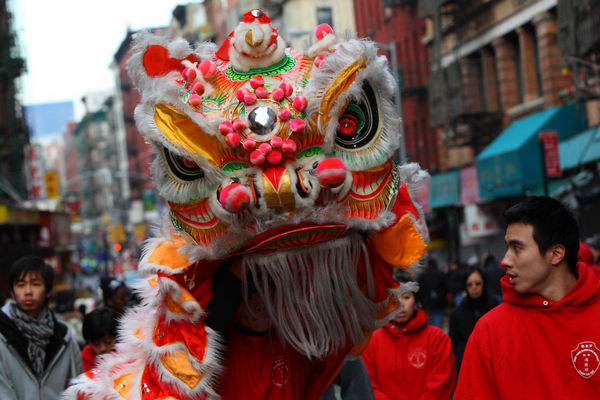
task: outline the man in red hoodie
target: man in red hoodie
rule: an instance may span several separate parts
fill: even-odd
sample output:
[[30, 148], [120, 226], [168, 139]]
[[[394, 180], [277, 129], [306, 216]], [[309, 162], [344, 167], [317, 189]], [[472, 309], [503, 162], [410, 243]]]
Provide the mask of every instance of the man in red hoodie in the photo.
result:
[[507, 225], [505, 238], [508, 248], [501, 262], [507, 274], [501, 279], [504, 302], [481, 318], [469, 339], [461, 367], [455, 399], [585, 399], [600, 398], [600, 284], [587, 264], [577, 262], [579, 236], [577, 224], [571, 212], [555, 199], [544, 197], [530, 197], [506, 210], [504, 214]]

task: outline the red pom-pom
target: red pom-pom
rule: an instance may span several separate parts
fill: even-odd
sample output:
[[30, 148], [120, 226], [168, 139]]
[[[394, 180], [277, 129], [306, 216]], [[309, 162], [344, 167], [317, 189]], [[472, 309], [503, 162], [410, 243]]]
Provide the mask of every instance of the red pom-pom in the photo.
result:
[[286, 97], [290, 97], [291, 96], [293, 92], [293, 88], [292, 85], [287, 82], [282, 82], [279, 87], [280, 88], [283, 90], [284, 94]]
[[235, 132], [231, 132], [233, 133], [228, 133], [225, 138], [225, 142], [231, 147], [234, 148], [238, 146], [239, 146], [241, 140], [239, 134]]
[[304, 96], [296, 96], [294, 99], [292, 104], [295, 109], [301, 112], [305, 110], [307, 106], [307, 98]]
[[270, 144], [268, 143], [262, 143], [258, 146], [258, 150], [262, 153], [266, 155], [270, 153], [272, 150], [272, 148]]
[[245, 101], [245, 97], [247, 94], [251, 94], [249, 90], [246, 88], [239, 88], [236, 93], [236, 99], [237, 97], [238, 101], [243, 102]]
[[237, 213], [245, 209], [249, 206], [251, 198], [251, 193], [249, 189], [243, 185], [239, 183], [232, 183], [221, 190], [219, 197], [219, 201], [225, 210], [233, 213]]
[[250, 138], [246, 138], [243, 142], [243, 145], [244, 149], [249, 150], [254, 150], [256, 146], [256, 142], [254, 139]]
[[245, 131], [248, 126], [248, 124], [246, 120], [242, 119], [235, 119], [233, 123], [233, 127], [236, 131], [241, 132]]
[[182, 75], [185, 80], [189, 82], [194, 81], [197, 75], [196, 70], [193, 68], [184, 68], [182, 72]]
[[289, 119], [291, 117], [291, 113], [289, 109], [285, 107], [278, 109], [278, 118], [281, 120], [285, 121]]
[[224, 121], [220, 123], [219, 128], [219, 132], [224, 135], [226, 135], [229, 133], [233, 132], [234, 130], [233, 124], [229, 121]]
[[248, 93], [244, 95], [244, 103], [248, 105], [252, 105], [252, 104], [256, 103], [257, 97], [255, 94], [251, 93]]
[[264, 79], [263, 77], [259, 75], [256, 75], [252, 77], [250, 81], [250, 84], [253, 89], [257, 89], [259, 87], [264, 86]]
[[278, 136], [275, 136], [271, 138], [270, 143], [272, 148], [274, 149], [281, 148], [282, 144], [283, 144], [283, 140], [282, 138]]
[[269, 163], [274, 165], [280, 163], [282, 159], [282, 153], [278, 150], [273, 150], [272, 152], [268, 154], [267, 159], [267, 160]]
[[199, 95], [201, 95], [203, 94], [205, 89], [203, 84], [201, 82], [195, 81], [190, 86], [190, 91]]
[[329, 158], [321, 161], [318, 164], [315, 172], [320, 184], [325, 187], [330, 188], [334, 188], [340, 186], [344, 181], [346, 177], [346, 173], [347, 169], [345, 163], [341, 160], [337, 158]]
[[204, 78], [209, 79], [213, 77], [216, 73], [216, 65], [213, 61], [209, 60], [204, 60], [199, 64], [199, 68], [200, 72]]
[[305, 129], [306, 124], [304, 120], [300, 118], [294, 118], [294, 119], [290, 121], [290, 126], [293, 132], [296, 133], [300, 133], [304, 131]]
[[202, 104], [202, 97], [196, 94], [191, 94], [188, 100], [190, 105], [194, 106], [198, 106]]
[[280, 101], [285, 97], [284, 91], [280, 88], [276, 88], [272, 93], [271, 96], [273, 99], [274, 100], [279, 102]]
[[260, 151], [258, 150], [254, 150], [250, 155], [250, 160], [251, 164], [256, 165], [260, 165], [264, 163], [266, 158], [264, 154]]
[[265, 86], [261, 86], [255, 89], [255, 94], [257, 98], [266, 98], [269, 96], [269, 92], [267, 88]]
[[288, 139], [284, 141], [282, 145], [282, 151], [289, 153], [295, 153], [297, 149], [297, 144], [292, 139]]
[[333, 34], [333, 30], [331, 26], [325, 23], [322, 23], [316, 27], [314, 33], [317, 39], [317, 40], [321, 40], [325, 38], [328, 34], [329, 35]]

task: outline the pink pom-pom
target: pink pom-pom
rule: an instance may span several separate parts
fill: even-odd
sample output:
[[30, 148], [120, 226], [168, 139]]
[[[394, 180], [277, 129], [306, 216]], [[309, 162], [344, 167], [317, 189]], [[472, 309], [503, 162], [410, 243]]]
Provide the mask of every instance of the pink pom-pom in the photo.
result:
[[204, 60], [199, 64], [199, 68], [200, 72], [204, 78], [209, 79], [213, 77], [216, 73], [216, 65], [213, 61], [209, 60]]
[[326, 57], [327, 56], [323, 54], [319, 54], [315, 59], [314, 64], [317, 68], [322, 68]]
[[189, 68], [184, 68], [182, 72], [182, 75], [185, 80], [189, 82], [194, 81], [197, 75], [196, 70], [193, 68], [191, 68], [187, 67]]
[[225, 142], [231, 147], [234, 148], [240, 145], [240, 139], [241, 141], [239, 134], [235, 132], [231, 132], [233, 133], [228, 133], [225, 138]]
[[255, 94], [251, 93], [248, 93], [244, 95], [244, 103], [248, 105], [252, 105], [252, 104], [256, 103], [257, 97]]
[[250, 81], [250, 85], [253, 89], [257, 89], [259, 87], [264, 86], [264, 79], [263, 77], [259, 75], [256, 75], [252, 77]]
[[251, 198], [251, 193], [249, 189], [243, 185], [239, 183], [232, 183], [227, 186], [221, 190], [219, 197], [219, 201], [225, 210], [233, 213], [237, 213], [245, 209], [249, 206]]
[[340, 186], [345, 181], [347, 168], [345, 164], [342, 160], [335, 158], [329, 158], [321, 161], [318, 164], [315, 172], [320, 184], [325, 187], [330, 188], [334, 188]]
[[287, 108], [280, 108], [278, 111], [278, 117], [279, 119], [284, 121], [288, 120], [291, 116], [291, 113], [289, 109]]
[[236, 93], [236, 97], [240, 102], [244, 102], [245, 95], [250, 94], [250, 91], [246, 88], [239, 88]]
[[261, 143], [258, 147], [258, 151], [266, 155], [270, 153], [272, 150], [272, 148], [270, 144], [268, 143]]
[[256, 165], [260, 165], [264, 163], [266, 158], [264, 154], [258, 150], [254, 150], [250, 155], [250, 160], [251, 164]]
[[195, 93], [199, 95], [201, 95], [203, 94], [205, 90], [204, 86], [201, 82], [195, 81], [190, 86], [190, 91]]
[[280, 101], [285, 97], [284, 91], [280, 88], [276, 88], [272, 93], [271, 95], [272, 99], [279, 102]]
[[290, 121], [290, 126], [293, 132], [296, 133], [300, 133], [304, 131], [305, 129], [306, 124], [304, 120], [300, 118], [295, 118]]
[[273, 136], [275, 137], [271, 138], [270, 143], [273, 149], [281, 148], [282, 144], [283, 144], [283, 140], [282, 138], [278, 136]]
[[292, 104], [295, 109], [301, 112], [305, 110], [307, 106], [307, 98], [304, 96], [296, 96], [294, 99]]
[[283, 91], [285, 96], [288, 97], [290, 97], [291, 96], [293, 92], [293, 88], [292, 85], [287, 82], [282, 82], [279, 86]]
[[194, 106], [198, 106], [202, 104], [202, 97], [196, 94], [191, 94], [188, 100], [190, 105]]
[[282, 158], [282, 153], [278, 150], [273, 150], [272, 152], [268, 154], [267, 159], [268, 163], [271, 164], [277, 164], [281, 162]]
[[236, 131], [241, 132], [245, 131], [248, 126], [248, 124], [246, 120], [242, 119], [237, 119], [233, 121], [233, 127]]
[[255, 89], [255, 94], [257, 98], [266, 98], [269, 96], [269, 92], [267, 88], [265, 86], [261, 86]]
[[254, 150], [256, 146], [256, 142], [254, 139], [250, 138], [246, 138], [243, 142], [243, 145], [244, 149], [249, 150]]
[[288, 139], [284, 141], [282, 145], [282, 149], [284, 152], [291, 153], [295, 153], [297, 149], [297, 144], [292, 139]]
[[224, 135], [226, 135], [229, 133], [233, 132], [234, 130], [233, 124], [229, 121], [224, 121], [220, 123], [219, 128], [219, 132]]
[[317, 39], [317, 40], [321, 40], [327, 36], [333, 34], [333, 30], [331, 26], [325, 23], [323, 23], [318, 25], [315, 29], [314, 33]]

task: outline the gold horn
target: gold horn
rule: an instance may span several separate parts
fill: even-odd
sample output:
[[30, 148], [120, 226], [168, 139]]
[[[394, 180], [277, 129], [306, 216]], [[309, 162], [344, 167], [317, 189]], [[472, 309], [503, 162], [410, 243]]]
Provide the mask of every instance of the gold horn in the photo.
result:
[[254, 36], [252, 30], [250, 30], [252, 29], [248, 30], [245, 36], [245, 39], [246, 43], [252, 47], [256, 47], [260, 45], [262, 42], [262, 40], [258, 41], [256, 41], [254, 40]]

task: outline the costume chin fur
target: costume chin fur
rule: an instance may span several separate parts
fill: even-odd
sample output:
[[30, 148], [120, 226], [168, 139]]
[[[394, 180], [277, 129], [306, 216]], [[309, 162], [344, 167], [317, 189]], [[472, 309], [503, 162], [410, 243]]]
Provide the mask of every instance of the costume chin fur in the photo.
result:
[[416, 164], [397, 166], [392, 160], [399, 141], [398, 119], [392, 99], [396, 86], [385, 61], [371, 41], [349, 38], [339, 43], [329, 27], [317, 27], [316, 40], [302, 53], [286, 47], [261, 10], [250, 11], [220, 49], [207, 42], [192, 50], [182, 38], [170, 41], [144, 32], [135, 36], [135, 51], [127, 68], [142, 96], [135, 113], [138, 128], [157, 153], [151, 169], [161, 195], [167, 200], [170, 211], [144, 249], [139, 270], [147, 276], [136, 285], [143, 302], [123, 316], [116, 353], [104, 356], [96, 369], [76, 379], [63, 398], [96, 399], [140, 399], [151, 392], [183, 399], [218, 399], [218, 379], [223, 374], [224, 340], [204, 322], [214, 273], [230, 257], [243, 257], [244, 292], [251, 282], [264, 302], [278, 338], [309, 359], [322, 359], [342, 351], [350, 357], [359, 355], [372, 331], [392, 318], [399, 306], [398, 295], [407, 289], [392, 279], [393, 270], [412, 268], [424, 257], [428, 237], [421, 210], [413, 200], [414, 187], [424, 174]]

